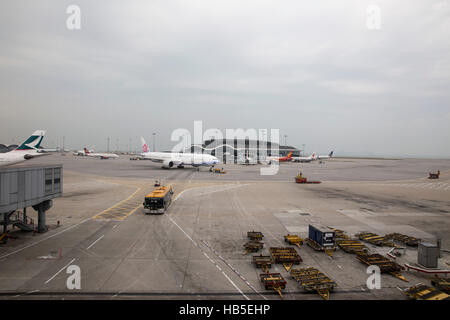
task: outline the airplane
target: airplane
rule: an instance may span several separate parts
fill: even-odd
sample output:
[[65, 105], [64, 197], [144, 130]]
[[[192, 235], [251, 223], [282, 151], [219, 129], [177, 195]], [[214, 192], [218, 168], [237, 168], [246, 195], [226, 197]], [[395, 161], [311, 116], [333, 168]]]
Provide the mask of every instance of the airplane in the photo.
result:
[[268, 164], [271, 164], [272, 161], [281, 162], [287, 162], [291, 161], [293, 157], [292, 156], [293, 152], [289, 152], [287, 156], [281, 157], [268, 157]]
[[329, 159], [333, 157], [333, 152], [335, 151], [331, 151], [327, 156], [323, 156], [317, 155], [314, 151], [310, 156], [304, 157], [293, 157], [293, 161], [296, 162], [302, 162], [300, 163], [306, 162], [308, 163], [317, 160], [322, 160]]
[[205, 166], [209, 166], [213, 167], [220, 162], [217, 157], [207, 154], [185, 153], [159, 152], [150, 152], [148, 146], [143, 137], [141, 137], [142, 149], [143, 152], [139, 155], [144, 159], [148, 159], [154, 162], [162, 163], [162, 168], [168, 169], [177, 166], [177, 168], [184, 168], [185, 165], [190, 165], [194, 167]]
[[315, 152], [313, 152], [310, 156], [298, 157], [293, 157], [291, 161], [298, 162], [304, 163], [304, 162], [308, 163], [317, 159], [317, 156]]
[[327, 156], [319, 156], [321, 155], [317, 156], [318, 161], [319, 160], [323, 160], [328, 159], [333, 157], [333, 152], [335, 151], [331, 151]]
[[39, 148], [42, 141], [46, 132], [47, 131], [41, 130], [36, 130], [32, 135], [15, 149], [11, 151], [4, 153], [0, 154], [0, 166], [5, 166], [14, 164], [22, 162], [40, 156], [49, 155], [51, 154]]
[[256, 165], [257, 163], [253, 158], [249, 157], [249, 153], [247, 149], [247, 153], [246, 151], [245, 156], [243, 163], [242, 161], [240, 164], [245, 165]]
[[85, 156], [94, 157], [102, 159], [115, 159], [120, 157], [116, 154], [112, 153], [94, 153], [89, 150], [88, 150], [85, 146], [84, 151]]
[[[85, 148], [86, 149], [85, 147], [83, 150], [74, 151], [73, 154], [75, 156], [86, 156]], [[94, 153], [94, 151], [93, 146], [89, 151], [88, 149], [89, 153]]]

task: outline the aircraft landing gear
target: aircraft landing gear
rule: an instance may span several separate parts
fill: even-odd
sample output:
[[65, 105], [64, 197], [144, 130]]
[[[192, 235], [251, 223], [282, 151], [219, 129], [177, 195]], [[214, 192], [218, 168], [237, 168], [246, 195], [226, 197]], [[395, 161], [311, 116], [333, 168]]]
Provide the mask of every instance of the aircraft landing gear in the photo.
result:
[[184, 168], [184, 166], [182, 165], [178, 165], [177, 168]]

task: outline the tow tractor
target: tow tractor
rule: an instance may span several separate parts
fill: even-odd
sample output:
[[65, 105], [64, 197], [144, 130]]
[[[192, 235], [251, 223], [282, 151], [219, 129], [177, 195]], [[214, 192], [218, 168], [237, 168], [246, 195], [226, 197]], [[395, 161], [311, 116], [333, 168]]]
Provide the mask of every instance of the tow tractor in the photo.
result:
[[210, 172], [222, 174], [225, 174], [226, 172], [222, 167], [221, 169], [213, 168], [211, 166], [210, 171]]
[[437, 173], [431, 173], [430, 171], [428, 179], [439, 179], [440, 174], [440, 170], [438, 170]]
[[300, 172], [299, 173], [295, 178], [295, 182], [297, 183], [310, 184], [317, 184], [322, 182], [320, 181], [308, 181], [306, 177]]

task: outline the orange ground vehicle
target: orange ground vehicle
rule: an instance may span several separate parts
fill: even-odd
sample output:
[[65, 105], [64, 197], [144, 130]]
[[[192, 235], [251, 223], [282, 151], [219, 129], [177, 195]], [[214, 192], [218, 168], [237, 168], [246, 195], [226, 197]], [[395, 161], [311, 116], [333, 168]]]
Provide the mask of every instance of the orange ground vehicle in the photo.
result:
[[162, 186], [157, 188], [153, 191], [145, 196], [144, 204], [144, 213], [149, 214], [162, 214], [166, 211], [170, 204], [173, 193], [172, 186]]

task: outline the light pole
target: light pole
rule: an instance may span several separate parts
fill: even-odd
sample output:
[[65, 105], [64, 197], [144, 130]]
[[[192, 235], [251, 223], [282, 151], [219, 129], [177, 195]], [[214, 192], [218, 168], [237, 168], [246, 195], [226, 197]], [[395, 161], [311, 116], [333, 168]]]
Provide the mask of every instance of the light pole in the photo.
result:
[[156, 133], [152, 133], [153, 139], [153, 151], [156, 152], [156, 148], [155, 139]]
[[285, 146], [287, 146], [287, 139], [288, 135], [285, 134], [284, 136], [285, 140]]
[[305, 144], [302, 144], [303, 149], [302, 152], [304, 156], [305, 154]]
[[107, 137], [107, 152], [109, 153], [110, 139], [111, 138]]

